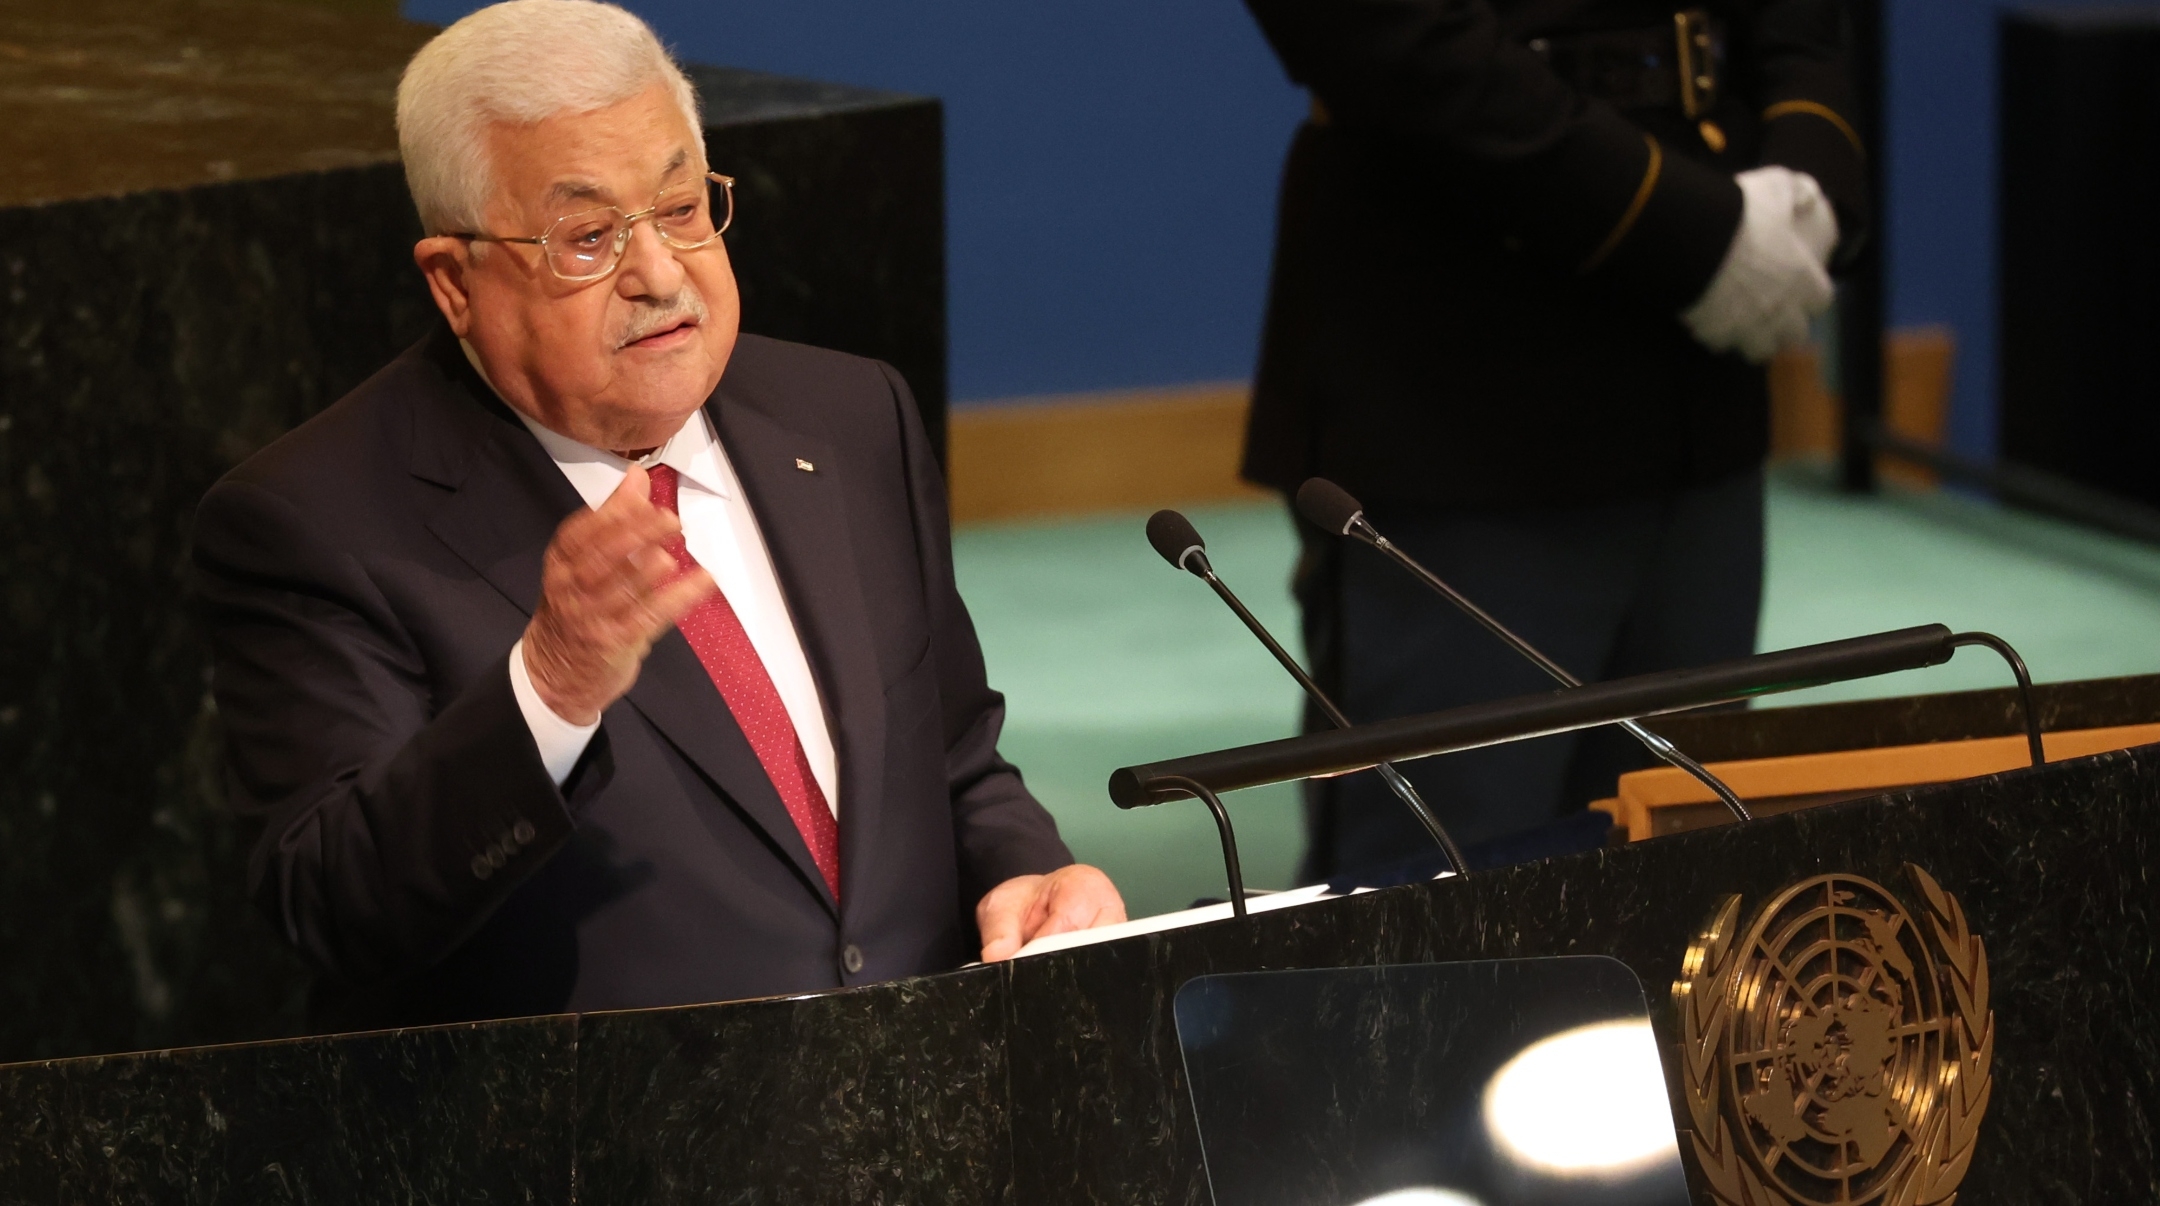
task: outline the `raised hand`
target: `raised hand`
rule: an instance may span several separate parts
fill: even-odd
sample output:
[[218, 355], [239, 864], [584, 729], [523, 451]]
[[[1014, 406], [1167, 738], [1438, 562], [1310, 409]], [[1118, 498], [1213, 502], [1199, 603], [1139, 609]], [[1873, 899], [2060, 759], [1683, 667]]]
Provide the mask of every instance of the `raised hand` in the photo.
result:
[[678, 516], [651, 503], [648, 474], [633, 464], [622, 483], [597, 510], [584, 510], [563, 521], [545, 553], [541, 599], [523, 637], [526, 669], [541, 700], [558, 716], [574, 725], [592, 724], [602, 710], [630, 689], [652, 644], [716, 587], [705, 569], [680, 570], [667, 545], [681, 536]]

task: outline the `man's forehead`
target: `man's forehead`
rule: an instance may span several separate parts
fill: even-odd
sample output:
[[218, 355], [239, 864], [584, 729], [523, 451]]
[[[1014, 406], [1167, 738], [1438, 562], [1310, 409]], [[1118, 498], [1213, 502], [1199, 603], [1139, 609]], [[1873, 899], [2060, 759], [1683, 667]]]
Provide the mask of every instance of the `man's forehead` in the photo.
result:
[[638, 180], [611, 182], [587, 172], [574, 171], [558, 176], [548, 185], [544, 199], [549, 204], [584, 202], [607, 204], [623, 201], [620, 188], [632, 189], [631, 196], [641, 199], [689, 174], [693, 157], [688, 148], [677, 148], [666, 160], [657, 172]]

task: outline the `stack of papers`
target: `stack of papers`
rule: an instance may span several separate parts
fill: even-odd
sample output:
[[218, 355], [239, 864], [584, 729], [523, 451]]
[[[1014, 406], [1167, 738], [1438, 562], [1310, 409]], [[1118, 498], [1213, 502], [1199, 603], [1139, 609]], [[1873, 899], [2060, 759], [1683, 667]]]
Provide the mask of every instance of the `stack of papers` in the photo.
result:
[[[1116, 924], [1040, 937], [1021, 948], [1014, 957], [1021, 958], [1133, 936], [1228, 919], [1233, 916], [1232, 906], [1226, 902], [1131, 920]], [[1339, 898], [1324, 883], [1261, 895], [1247, 895], [1248, 913], [1261, 913], [1309, 904], [1322, 900]], [[1361, 894], [1375, 889], [1357, 888], [1347, 895]], [[1434, 878], [1448, 878], [1453, 872], [1444, 872]]]

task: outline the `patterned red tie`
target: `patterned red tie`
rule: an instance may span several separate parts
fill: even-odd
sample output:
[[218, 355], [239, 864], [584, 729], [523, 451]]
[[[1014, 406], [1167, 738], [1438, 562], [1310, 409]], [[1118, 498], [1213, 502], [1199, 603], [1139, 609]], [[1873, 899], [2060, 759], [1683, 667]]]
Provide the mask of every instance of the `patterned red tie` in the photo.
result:
[[[766, 668], [730, 603], [716, 590], [677, 624], [719, 691], [805, 841], [836, 902], [840, 899], [839, 826], [814, 775], [798, 734]], [[649, 469], [652, 504], [678, 513], [678, 472], [663, 464]], [[668, 549], [684, 572], [697, 565], [679, 535], [669, 542]]]

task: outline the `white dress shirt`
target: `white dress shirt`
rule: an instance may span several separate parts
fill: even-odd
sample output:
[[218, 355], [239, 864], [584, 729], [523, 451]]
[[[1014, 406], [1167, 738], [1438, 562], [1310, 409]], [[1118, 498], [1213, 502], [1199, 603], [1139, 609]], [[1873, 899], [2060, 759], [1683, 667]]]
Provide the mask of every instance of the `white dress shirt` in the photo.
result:
[[[721, 444], [702, 408], [664, 445], [637, 463], [646, 468], [667, 464], [679, 473], [678, 508], [688, 553], [709, 572], [746, 631], [792, 721], [814, 777], [837, 816], [837, 761], [823, 704], [755, 516]], [[575, 726], [553, 713], [539, 697], [526, 669], [521, 638], [508, 659], [513, 690], [547, 769], [558, 785], [565, 781], [599, 724]], [[612, 453], [583, 445], [520, 416], [588, 506], [597, 509], [625, 478], [630, 462]]]

